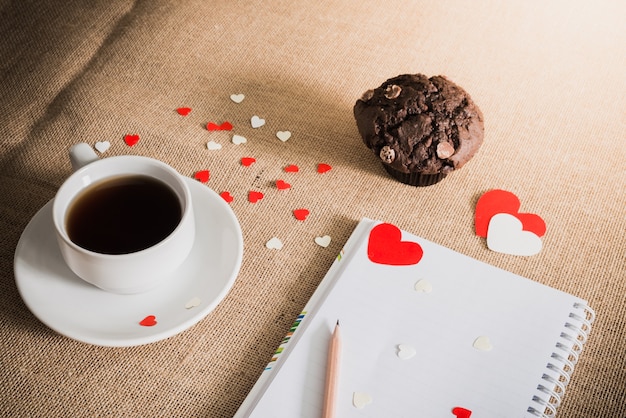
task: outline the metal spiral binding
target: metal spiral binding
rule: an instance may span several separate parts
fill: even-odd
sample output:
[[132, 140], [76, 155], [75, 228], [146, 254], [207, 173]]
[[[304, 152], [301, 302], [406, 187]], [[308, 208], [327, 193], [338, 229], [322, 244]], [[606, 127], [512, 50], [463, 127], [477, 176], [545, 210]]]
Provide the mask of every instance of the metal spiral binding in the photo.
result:
[[[561, 341], [557, 341], [555, 346], [556, 350], [551, 354], [551, 359], [556, 360], [547, 362], [546, 368], [549, 372], [542, 375], [542, 381], [537, 387], [537, 394], [533, 396], [532, 401], [538, 405], [528, 407], [527, 412], [541, 418], [556, 418], [556, 410], [560, 405], [583, 347], [588, 338], [592, 324], [595, 319], [595, 312], [585, 304], [575, 303], [574, 309], [584, 312], [583, 317], [575, 312], [569, 314], [570, 320], [564, 324], [564, 330], [560, 335]], [[571, 330], [575, 335], [570, 334]]]

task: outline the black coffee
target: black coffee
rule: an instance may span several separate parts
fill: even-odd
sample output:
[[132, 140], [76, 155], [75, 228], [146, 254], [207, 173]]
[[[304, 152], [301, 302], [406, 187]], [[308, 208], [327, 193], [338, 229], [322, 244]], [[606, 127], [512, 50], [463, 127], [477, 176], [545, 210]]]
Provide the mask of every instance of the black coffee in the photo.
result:
[[95, 252], [107, 254], [127, 254], [145, 249], [161, 241], [175, 229], [181, 220], [182, 210], [178, 197], [171, 188], [159, 180], [146, 176], [137, 175], [135, 176], [121, 176], [95, 183], [75, 198], [68, 211], [66, 219], [66, 227], [70, 239], [79, 246]]

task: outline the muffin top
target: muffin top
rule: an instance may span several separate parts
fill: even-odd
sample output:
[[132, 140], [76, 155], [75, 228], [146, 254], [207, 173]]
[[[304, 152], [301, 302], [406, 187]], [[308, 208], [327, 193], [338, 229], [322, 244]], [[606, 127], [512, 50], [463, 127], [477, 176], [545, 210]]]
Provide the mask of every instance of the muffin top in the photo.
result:
[[421, 74], [406, 74], [389, 79], [376, 89], [366, 91], [356, 103], [353, 110], [359, 132], [365, 144], [389, 167], [404, 173], [446, 174], [463, 166], [476, 152], [482, 143], [484, 134], [483, 115], [467, 93], [453, 82], [442, 76], [427, 77]]

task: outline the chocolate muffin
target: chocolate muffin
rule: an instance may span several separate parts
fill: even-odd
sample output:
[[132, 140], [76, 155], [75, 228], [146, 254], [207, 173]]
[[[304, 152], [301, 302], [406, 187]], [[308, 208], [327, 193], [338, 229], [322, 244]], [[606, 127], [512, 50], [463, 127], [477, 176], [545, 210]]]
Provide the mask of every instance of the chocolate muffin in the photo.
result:
[[353, 110], [357, 126], [365, 144], [380, 158], [386, 171], [401, 182], [416, 186], [427, 186], [437, 183], [449, 173], [462, 167], [476, 152], [483, 142], [484, 130], [483, 115], [467, 92], [444, 76], [435, 76], [430, 78], [421, 74], [406, 74], [389, 79], [376, 89], [366, 91], [356, 103]]

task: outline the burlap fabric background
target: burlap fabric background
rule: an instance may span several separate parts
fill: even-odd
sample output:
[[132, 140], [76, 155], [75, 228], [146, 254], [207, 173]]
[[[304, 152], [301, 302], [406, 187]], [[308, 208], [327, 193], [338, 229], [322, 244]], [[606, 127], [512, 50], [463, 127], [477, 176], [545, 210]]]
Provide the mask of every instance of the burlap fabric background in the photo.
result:
[[[599, 316], [559, 413], [564, 417], [619, 417], [626, 415], [626, 283], [626, 156], [623, 145], [626, 138], [626, 7], [615, 1], [437, 2], [326, 1], [317, 5], [286, 1], [81, 1], [57, 2], [0, 2], [0, 243], [0, 416], [231, 417], [361, 217], [384, 220], [458, 251], [589, 300]], [[136, 154], [163, 159], [188, 177], [202, 168], [212, 171], [208, 186], [217, 191], [229, 190], [235, 199], [231, 204], [243, 228], [245, 251], [241, 272], [232, 291], [213, 313], [189, 330], [162, 342], [131, 348], [104, 348], [73, 341], [44, 327], [23, 304], [13, 280], [13, 254], [22, 230], [71, 172], [66, 152], [72, 143], [108, 140], [112, 145], [105, 155]], [[391, 181], [373, 155], [363, 147], [352, 117], [353, 102], [366, 90], [395, 75], [410, 72], [446, 75], [468, 90], [485, 114], [486, 136], [482, 149], [469, 164], [437, 185], [422, 190]], [[474, 206], [481, 193], [493, 188], [511, 190], [521, 198], [523, 210], [540, 214], [549, 226], [540, 255], [525, 258], [493, 253], [473, 231]], [[207, 132], [206, 123], [228, 120], [249, 143], [234, 146], [228, 134]], [[281, 251], [268, 250], [264, 243], [275, 235], [285, 243]], [[290, 212], [303, 206], [312, 212], [305, 222], [297, 221]], [[125, 133], [139, 133], [141, 141], [131, 149], [122, 140]], [[266, 198], [254, 205], [246, 200], [251, 189], [263, 191]], [[267, 120], [266, 126], [253, 131], [248, 120], [255, 114]], [[279, 177], [292, 183], [291, 190], [278, 192], [272, 184]], [[290, 130], [293, 138], [283, 143], [274, 136], [277, 130]], [[331, 235], [327, 249], [314, 244], [315, 236]], [[245, 169], [239, 162], [243, 156], [255, 156], [257, 164]], [[322, 175], [314, 171], [319, 162], [331, 164], [333, 170]], [[301, 172], [287, 177], [282, 168], [297, 163]], [[191, 115], [182, 118], [174, 110], [182, 105], [193, 108]], [[208, 151], [205, 144], [211, 139], [224, 145], [220, 151]], [[232, 93], [246, 94], [241, 105], [228, 99]]]

